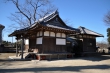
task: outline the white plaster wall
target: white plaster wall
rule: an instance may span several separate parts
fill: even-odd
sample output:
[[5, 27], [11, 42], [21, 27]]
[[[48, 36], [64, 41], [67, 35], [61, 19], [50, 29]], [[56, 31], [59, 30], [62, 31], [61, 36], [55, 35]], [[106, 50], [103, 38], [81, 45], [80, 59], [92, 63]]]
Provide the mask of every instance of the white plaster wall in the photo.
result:
[[38, 38], [36, 38], [36, 44], [42, 44], [42, 37]]
[[29, 39], [25, 39], [25, 45], [29, 45]]
[[44, 36], [49, 36], [49, 31], [45, 31], [44, 34]]
[[62, 37], [65, 38], [66, 38], [66, 34], [62, 33]]
[[62, 39], [56, 38], [56, 45], [66, 45], [66, 39]]
[[56, 33], [56, 37], [61, 37], [61, 33]]
[[40, 36], [42, 36], [42, 31], [40, 31]]
[[54, 32], [50, 32], [50, 36], [55, 37], [55, 33]]
[[37, 36], [39, 36], [39, 32], [37, 32]]

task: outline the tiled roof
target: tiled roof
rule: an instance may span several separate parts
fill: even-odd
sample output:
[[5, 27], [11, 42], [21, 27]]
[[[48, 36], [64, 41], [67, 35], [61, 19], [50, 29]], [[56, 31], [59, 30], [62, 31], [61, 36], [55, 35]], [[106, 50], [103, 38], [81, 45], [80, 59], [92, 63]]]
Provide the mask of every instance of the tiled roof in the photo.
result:
[[[38, 22], [44, 26], [55, 28], [67, 30], [76, 31], [78, 30], [76, 29], [66, 25], [63, 21], [59, 16], [59, 12], [57, 10], [52, 13], [42, 18], [37, 21]], [[55, 18], [57, 16], [58, 16], [60, 20], [64, 23], [64, 25], [60, 24], [62, 25], [54, 24], [50, 24], [47, 22]], [[48, 23], [48, 24], [47, 25], [47, 23]]]
[[47, 25], [45, 23], [52, 19], [56, 16], [58, 15], [58, 11], [57, 10], [53, 12], [54, 13], [48, 14], [49, 15], [42, 17], [44, 18], [41, 18], [32, 25], [28, 28], [30, 28], [34, 27], [37, 23], [39, 23], [43, 25]]
[[73, 31], [74, 31], [78, 30], [73, 28], [74, 29], [69, 28], [69, 26], [65, 27], [64, 27], [52, 25], [47, 24], [46, 26], [49, 27], [61, 29]]
[[59, 18], [61, 19], [64, 24], [64, 25], [53, 24], [49, 24], [48, 21], [49, 21], [56, 17], [57, 16], [59, 16], [59, 12], [57, 10], [52, 13], [42, 18], [37, 21], [35, 21], [37, 22], [31, 26], [32, 27], [34, 27], [36, 24], [37, 23], [39, 23], [44, 26], [56, 28], [56, 27], [59, 28], [63, 29], [76, 30], [76, 29], [66, 25], [60, 17]]
[[[13, 34], [17, 32], [22, 33], [31, 28], [35, 27], [38, 23], [44, 26], [55, 28], [60, 29], [73, 31], [77, 31], [76, 30], [75, 28], [72, 28], [66, 25], [59, 16], [59, 14], [57, 10], [52, 13], [40, 19], [30, 26], [26, 28], [22, 29], [16, 30], [11, 34]], [[57, 15], [60, 19], [64, 24], [64, 25], [50, 24], [47, 22], [49, 21], [56, 17]]]
[[[49, 27], [53, 28], [66, 30], [73, 31], [77, 32], [81, 34], [86, 34], [93, 35], [99, 37], [103, 37], [103, 35], [90, 30], [84, 27], [81, 27], [81, 25], [78, 29], [70, 27], [71, 26], [66, 25], [60, 17], [58, 11], [57, 10], [52, 13], [40, 19], [33, 24], [29, 27], [23, 29], [17, 30], [16, 30], [12, 33], [12, 35], [17, 33], [15, 32], [21, 33], [25, 32], [29, 29], [34, 27], [39, 24], [43, 26]], [[57, 23], [59, 24], [55, 23], [49, 23], [50, 19], [51, 20], [55, 18], [57, 18], [63, 23]], [[11, 35], [11, 34], [10, 33], [10, 35]]]
[[52, 13], [38, 20], [39, 22], [43, 22], [41, 21], [46, 22], [52, 19], [56, 16], [59, 15], [58, 11], [57, 10]]
[[81, 26], [77, 29], [79, 29], [81, 34], [86, 34], [93, 35], [99, 37], [105, 37], [103, 35], [93, 31]]

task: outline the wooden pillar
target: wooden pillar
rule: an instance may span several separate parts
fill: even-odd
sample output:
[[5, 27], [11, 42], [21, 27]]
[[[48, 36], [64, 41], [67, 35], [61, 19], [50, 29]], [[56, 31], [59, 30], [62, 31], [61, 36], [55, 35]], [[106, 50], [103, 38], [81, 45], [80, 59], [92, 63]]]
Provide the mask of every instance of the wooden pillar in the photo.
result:
[[25, 37], [21, 36], [21, 40], [22, 38], [21, 43], [21, 59], [23, 59], [23, 55], [24, 45], [24, 38]]
[[46, 31], [42, 30], [42, 53], [44, 53], [44, 32]]
[[67, 41], [68, 35], [69, 34], [65, 33], [66, 37], [65, 36], [66, 42], [65, 41], [66, 45], [66, 50], [65, 50], [67, 53]]
[[55, 34], [55, 52], [58, 52], [56, 45], [56, 32], [54, 32]]
[[16, 37], [17, 42], [16, 40], [16, 57], [18, 57], [18, 39]]

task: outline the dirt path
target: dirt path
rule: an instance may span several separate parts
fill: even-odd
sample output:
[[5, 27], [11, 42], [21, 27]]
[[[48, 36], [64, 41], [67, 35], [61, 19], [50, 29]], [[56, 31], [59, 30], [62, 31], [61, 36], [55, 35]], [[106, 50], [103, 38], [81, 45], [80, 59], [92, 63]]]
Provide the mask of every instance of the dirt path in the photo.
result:
[[65, 60], [61, 60], [45, 61], [0, 61], [0, 73], [110, 73], [110, 55], [102, 55], [104, 56], [88, 57], [83, 57], [71, 59]]

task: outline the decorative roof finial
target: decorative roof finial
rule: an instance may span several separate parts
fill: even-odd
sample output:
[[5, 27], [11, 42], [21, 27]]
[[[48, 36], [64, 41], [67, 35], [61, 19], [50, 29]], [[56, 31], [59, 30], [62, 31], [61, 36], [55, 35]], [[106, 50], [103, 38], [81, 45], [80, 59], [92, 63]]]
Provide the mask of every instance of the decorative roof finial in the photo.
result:
[[56, 9], [55, 13], [59, 15], [58, 9]]

